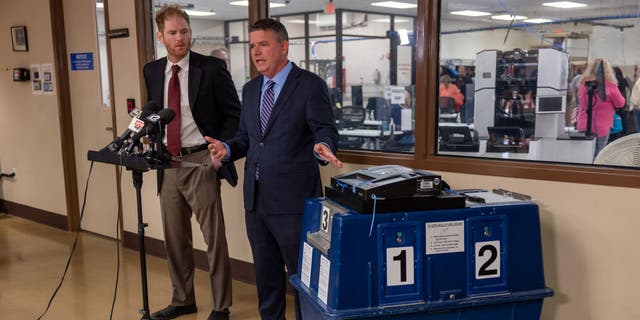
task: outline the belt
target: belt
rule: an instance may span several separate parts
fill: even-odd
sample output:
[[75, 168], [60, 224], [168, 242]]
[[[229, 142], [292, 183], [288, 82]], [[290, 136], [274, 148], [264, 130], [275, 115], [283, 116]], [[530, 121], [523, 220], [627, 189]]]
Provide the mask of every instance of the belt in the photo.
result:
[[202, 151], [208, 149], [208, 145], [206, 144], [201, 144], [203, 145], [198, 145], [190, 147], [182, 147], [181, 149], [180, 156], [183, 156], [191, 154]]

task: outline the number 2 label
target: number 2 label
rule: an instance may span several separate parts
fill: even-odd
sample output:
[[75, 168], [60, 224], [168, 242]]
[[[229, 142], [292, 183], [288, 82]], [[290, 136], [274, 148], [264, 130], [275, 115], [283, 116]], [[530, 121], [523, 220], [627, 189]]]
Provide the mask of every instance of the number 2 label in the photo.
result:
[[475, 279], [481, 279], [496, 278], [500, 277], [501, 272], [500, 249], [500, 241], [489, 241], [485, 242], [479, 242], [475, 243]]

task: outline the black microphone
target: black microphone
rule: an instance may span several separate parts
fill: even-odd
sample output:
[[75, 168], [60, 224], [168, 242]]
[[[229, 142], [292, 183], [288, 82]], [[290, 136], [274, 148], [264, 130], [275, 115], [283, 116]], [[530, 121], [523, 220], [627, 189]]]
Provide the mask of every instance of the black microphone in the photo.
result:
[[134, 147], [139, 145], [139, 141], [143, 136], [148, 135], [153, 135], [160, 131], [161, 127], [172, 121], [175, 116], [175, 112], [171, 109], [167, 109], [165, 108], [158, 112], [158, 114], [152, 114], [146, 117], [146, 120], [148, 120], [143, 128], [138, 132], [133, 135], [131, 139], [132, 140], [131, 144], [127, 146], [126, 150], [129, 154], [133, 149]]
[[152, 114], [151, 109], [143, 109], [140, 114], [135, 117], [133, 117], [127, 129], [119, 136], [102, 149], [102, 151], [108, 151], [115, 152], [119, 150], [124, 146], [125, 142], [131, 135], [131, 134], [139, 131], [143, 128], [145, 124], [146, 118]]

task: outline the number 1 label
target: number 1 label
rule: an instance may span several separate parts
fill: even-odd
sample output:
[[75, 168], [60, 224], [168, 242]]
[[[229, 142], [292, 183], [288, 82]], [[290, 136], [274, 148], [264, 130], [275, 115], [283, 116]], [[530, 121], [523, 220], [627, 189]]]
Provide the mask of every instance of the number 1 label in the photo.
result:
[[387, 275], [387, 286], [410, 285], [414, 284], [414, 247], [394, 247], [392, 248], [387, 248], [386, 253]]
[[500, 241], [489, 241], [485, 242], [479, 242], [475, 243], [475, 278], [478, 279], [499, 278], [500, 276], [501, 265], [500, 260]]

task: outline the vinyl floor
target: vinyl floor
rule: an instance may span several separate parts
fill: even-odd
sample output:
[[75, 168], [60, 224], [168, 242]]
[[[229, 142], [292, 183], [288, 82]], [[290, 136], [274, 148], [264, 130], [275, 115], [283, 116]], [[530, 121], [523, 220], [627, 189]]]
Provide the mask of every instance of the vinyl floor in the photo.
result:
[[[37, 319], [45, 310], [48, 302], [60, 280], [76, 234], [51, 227], [17, 217], [0, 213], [0, 319], [11, 320]], [[63, 319], [68, 320], [109, 319], [116, 281], [117, 244], [115, 240], [82, 231], [67, 275], [47, 313], [42, 319]], [[138, 252], [120, 247], [120, 277], [118, 282], [116, 300], [112, 319], [141, 319], [139, 311], [142, 307], [142, 295], [139, 256]], [[147, 255], [147, 270], [149, 294], [149, 305], [152, 312], [168, 305], [171, 297], [171, 285], [165, 260]], [[256, 286], [233, 280], [233, 305], [231, 309], [231, 320], [258, 320]], [[211, 310], [210, 293], [206, 272], [196, 269], [195, 280], [198, 313], [177, 318], [181, 320], [206, 320]], [[287, 319], [293, 319], [293, 297], [287, 296]]]

